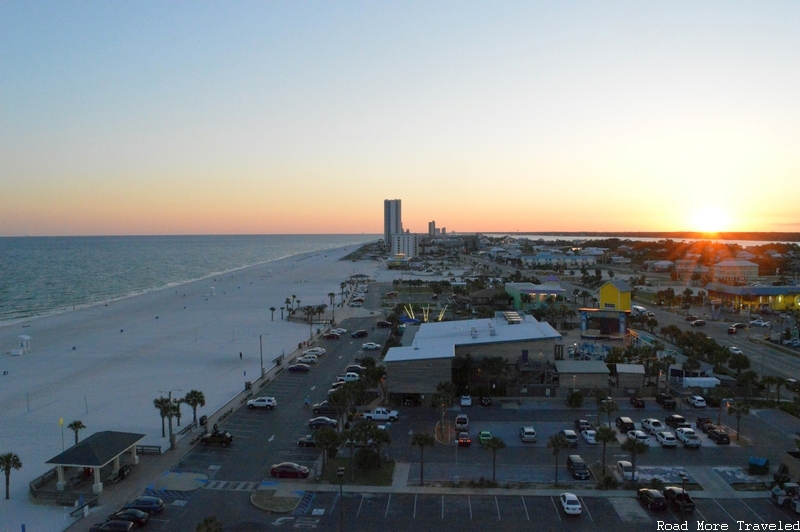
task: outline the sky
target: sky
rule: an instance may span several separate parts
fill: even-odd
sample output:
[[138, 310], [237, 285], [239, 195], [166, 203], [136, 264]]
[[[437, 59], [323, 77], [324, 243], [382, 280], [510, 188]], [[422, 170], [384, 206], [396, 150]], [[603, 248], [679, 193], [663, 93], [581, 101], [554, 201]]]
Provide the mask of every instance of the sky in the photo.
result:
[[383, 233], [383, 199], [402, 199], [404, 229], [425, 233], [431, 220], [451, 231], [800, 231], [800, 2], [470, 2], [136, 2], [0, 2], [0, 236], [178, 234]]

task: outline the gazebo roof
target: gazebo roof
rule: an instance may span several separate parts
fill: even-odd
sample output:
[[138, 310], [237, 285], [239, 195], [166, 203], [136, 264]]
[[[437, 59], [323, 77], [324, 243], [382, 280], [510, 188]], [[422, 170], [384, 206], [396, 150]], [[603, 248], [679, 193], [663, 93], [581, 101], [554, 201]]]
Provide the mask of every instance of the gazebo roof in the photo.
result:
[[102, 467], [127, 450], [145, 438], [146, 434], [141, 434], [110, 431], [101, 431], [93, 434], [76, 445], [47, 461], [46, 463], [56, 465], [86, 467]]

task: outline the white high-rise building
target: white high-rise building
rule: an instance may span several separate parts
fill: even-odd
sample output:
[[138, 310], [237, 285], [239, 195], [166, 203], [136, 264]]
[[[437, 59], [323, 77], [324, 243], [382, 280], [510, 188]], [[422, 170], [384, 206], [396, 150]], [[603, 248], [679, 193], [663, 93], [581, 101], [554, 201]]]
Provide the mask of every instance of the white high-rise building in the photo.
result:
[[401, 211], [401, 200], [397, 199], [392, 200], [384, 200], [384, 244], [389, 248], [392, 244], [392, 234], [403, 234]]
[[419, 251], [420, 235], [416, 234], [405, 233], [392, 235], [391, 244], [391, 251], [393, 255], [403, 254], [408, 259], [420, 256], [419, 255]]

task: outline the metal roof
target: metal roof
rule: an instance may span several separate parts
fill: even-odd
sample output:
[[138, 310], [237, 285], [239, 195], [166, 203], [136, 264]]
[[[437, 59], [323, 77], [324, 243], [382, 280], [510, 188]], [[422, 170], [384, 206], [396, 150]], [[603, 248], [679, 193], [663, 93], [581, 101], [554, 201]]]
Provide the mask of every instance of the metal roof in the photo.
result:
[[102, 467], [144, 439], [146, 435], [142, 434], [110, 431], [101, 431], [93, 434], [82, 441], [46, 462], [45, 463], [65, 466], [86, 467]]
[[556, 368], [559, 374], [611, 374], [605, 362], [592, 360], [588, 361], [572, 360], [556, 360], [555, 363]]

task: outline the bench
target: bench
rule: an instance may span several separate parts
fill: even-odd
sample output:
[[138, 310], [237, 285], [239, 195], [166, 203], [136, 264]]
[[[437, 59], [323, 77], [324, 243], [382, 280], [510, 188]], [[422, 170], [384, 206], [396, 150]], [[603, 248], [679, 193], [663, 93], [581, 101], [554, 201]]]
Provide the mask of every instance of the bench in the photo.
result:
[[137, 445], [136, 450], [137, 454], [162, 454], [161, 446], [149, 445]]

